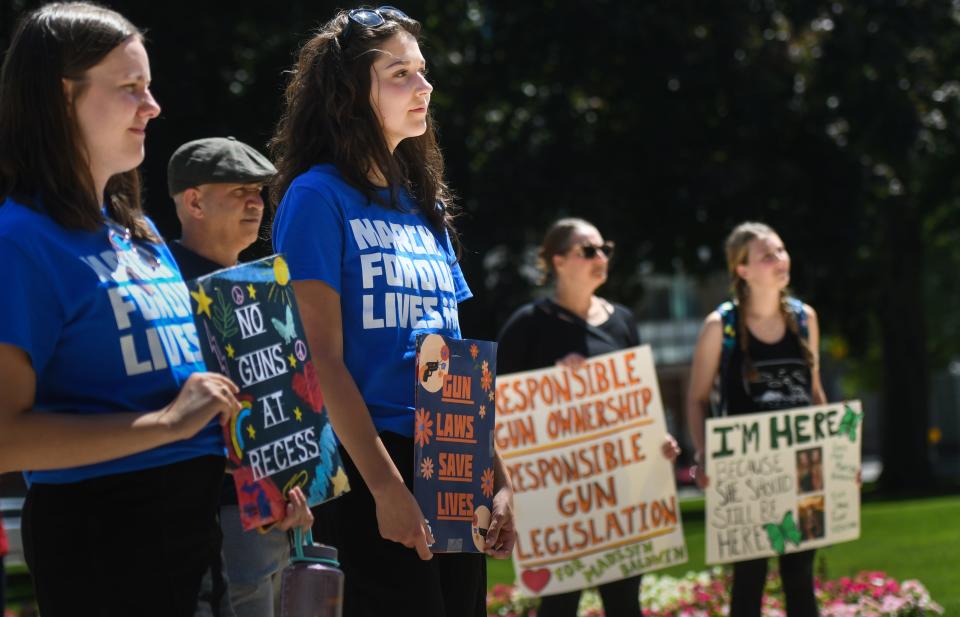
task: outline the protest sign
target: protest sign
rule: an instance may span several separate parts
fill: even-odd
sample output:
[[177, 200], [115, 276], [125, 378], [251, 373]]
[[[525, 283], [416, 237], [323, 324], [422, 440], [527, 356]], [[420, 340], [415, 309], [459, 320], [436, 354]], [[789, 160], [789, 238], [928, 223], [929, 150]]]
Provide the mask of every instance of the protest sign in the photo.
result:
[[286, 511], [286, 494], [297, 485], [302, 488], [311, 507], [348, 490], [348, 484], [313, 366], [290, 281], [288, 268], [282, 256], [277, 255], [208, 274], [188, 283], [203, 357], [208, 368], [232, 379], [241, 388], [237, 398], [243, 408], [224, 429], [228, 460], [236, 484], [242, 525], [248, 530], [283, 519]]
[[687, 556], [676, 493], [673, 465], [661, 454], [666, 432], [663, 410], [650, 346], [643, 346], [590, 358], [576, 370], [559, 367], [498, 376], [495, 443], [513, 482], [518, 539], [513, 558], [518, 580], [528, 593], [547, 595], [585, 588], [687, 561]]
[[726, 563], [801, 551], [859, 538], [860, 495], [858, 481], [860, 465], [862, 408], [859, 400], [833, 404], [708, 419], [706, 423], [706, 471], [710, 480], [706, 495], [706, 563], [712, 564]]
[[436, 539], [430, 550], [435, 553], [458, 552], [482, 552], [491, 515], [494, 486], [493, 450], [496, 344], [491, 342], [449, 338], [438, 334], [418, 335], [417, 343], [416, 384], [414, 493]]

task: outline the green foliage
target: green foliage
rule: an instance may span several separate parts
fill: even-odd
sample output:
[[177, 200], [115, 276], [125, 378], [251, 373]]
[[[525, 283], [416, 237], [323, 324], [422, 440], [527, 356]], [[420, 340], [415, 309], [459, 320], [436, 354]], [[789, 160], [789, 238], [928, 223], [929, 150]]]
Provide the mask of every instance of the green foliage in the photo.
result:
[[[425, 52], [435, 88], [432, 105], [447, 160], [447, 172], [465, 213], [458, 221], [467, 248], [461, 264], [476, 296], [461, 308], [460, 319], [468, 336], [492, 339], [509, 314], [534, 293], [533, 252], [549, 222], [563, 215], [585, 216], [618, 243], [618, 255], [603, 293], [630, 306], [642, 306], [645, 275], [652, 272], [707, 274], [723, 268], [722, 238], [737, 221], [762, 218], [780, 231], [793, 256], [793, 288], [818, 310], [824, 334], [842, 342], [860, 385], [881, 384], [887, 424], [888, 487], [907, 487], [926, 477], [927, 374], [960, 352], [960, 251], [957, 247], [960, 133], [960, 31], [955, 3], [927, 0], [698, 3], [534, 0], [507, 4], [470, 0], [413, 0], [401, 8], [425, 23]], [[231, 135], [263, 148], [278, 116], [284, 77], [297, 47], [317, 24], [333, 15], [337, 3], [234, 1], [226, 11], [176, 0], [167, 3], [115, 2], [111, 5], [147, 29], [156, 94], [165, 111], [150, 127], [145, 167], [147, 207], [165, 233], [175, 235], [175, 215], [164, 190], [166, 160], [179, 143], [202, 136]], [[12, 16], [37, 1], [0, 2], [0, 43], [5, 45]], [[268, 240], [253, 249], [253, 257], [271, 252]]]

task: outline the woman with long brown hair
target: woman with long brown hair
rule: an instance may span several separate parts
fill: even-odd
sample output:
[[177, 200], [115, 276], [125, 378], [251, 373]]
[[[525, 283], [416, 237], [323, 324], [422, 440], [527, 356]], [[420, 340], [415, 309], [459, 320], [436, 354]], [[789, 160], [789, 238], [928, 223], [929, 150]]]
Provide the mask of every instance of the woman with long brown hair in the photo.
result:
[[[351, 492], [317, 509], [316, 537], [337, 547], [345, 576], [344, 615], [485, 616], [485, 562], [482, 554], [457, 553], [430, 555], [430, 528], [412, 494], [415, 342], [418, 334], [436, 332], [459, 339], [458, 303], [472, 296], [458, 265], [451, 195], [443, 178], [443, 161], [436, 140], [429, 107], [433, 88], [426, 76], [426, 63], [419, 46], [420, 24], [394, 7], [341, 11], [302, 46], [285, 92], [285, 110], [271, 144], [279, 173], [271, 192], [280, 201], [273, 229], [274, 247], [286, 256], [331, 423], [339, 439]], [[513, 548], [512, 491], [502, 466], [497, 460], [493, 515], [485, 541], [488, 555], [508, 557]]]
[[150, 92], [151, 72], [141, 33], [119, 13], [85, 3], [48, 4], [24, 16], [15, 30], [0, 75], [0, 257], [5, 269], [5, 296], [0, 309], [0, 471], [24, 470], [29, 487], [23, 510], [23, 543], [40, 610], [45, 617], [76, 615], [186, 617], [194, 613], [202, 578], [219, 556], [218, 490], [224, 470], [222, 433], [214, 418], [224, 421], [237, 411], [236, 386], [225, 377], [204, 372], [187, 290], [170, 253], [140, 208], [137, 167], [143, 159], [146, 126], [160, 111]]
[[[762, 223], [746, 222], [737, 226], [727, 238], [725, 246], [734, 299], [732, 307], [722, 307], [707, 316], [695, 348], [688, 395], [687, 414], [697, 465], [694, 469], [696, 483], [704, 489], [710, 481], [702, 466], [705, 446], [704, 422], [708, 414], [713, 386], [719, 373], [721, 408], [718, 413], [734, 415], [827, 403], [819, 374], [819, 327], [816, 314], [810, 306], [788, 296], [787, 287], [790, 280], [790, 258], [782, 241], [773, 229]], [[784, 554], [779, 559], [781, 579], [789, 617], [814, 617], [818, 614], [813, 583], [814, 550]], [[767, 558], [735, 562], [730, 611], [732, 617], [759, 616], [767, 569]], [[735, 336], [724, 338], [724, 311], [734, 310]], [[733, 344], [727, 360], [721, 364], [725, 340]]]

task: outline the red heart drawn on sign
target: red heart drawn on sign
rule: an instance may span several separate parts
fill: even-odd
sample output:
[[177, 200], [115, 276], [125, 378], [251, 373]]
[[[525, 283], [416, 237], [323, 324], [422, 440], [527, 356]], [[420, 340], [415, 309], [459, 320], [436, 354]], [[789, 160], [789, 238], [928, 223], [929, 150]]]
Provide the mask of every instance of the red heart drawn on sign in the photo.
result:
[[550, 579], [550, 570], [546, 568], [544, 568], [537, 570], [526, 570], [522, 573], [521, 578], [525, 586], [535, 593], [537, 593], [543, 589], [548, 583]]

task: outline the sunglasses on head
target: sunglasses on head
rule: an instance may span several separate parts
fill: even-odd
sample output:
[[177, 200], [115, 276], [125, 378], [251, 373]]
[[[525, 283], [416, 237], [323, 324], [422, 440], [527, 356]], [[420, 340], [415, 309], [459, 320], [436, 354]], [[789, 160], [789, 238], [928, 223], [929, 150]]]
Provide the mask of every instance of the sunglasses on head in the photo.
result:
[[598, 252], [602, 252], [604, 256], [608, 259], [612, 257], [614, 250], [614, 241], [607, 241], [600, 245], [595, 245], [587, 243], [580, 245], [583, 257], [586, 259], [592, 259], [597, 256]]
[[340, 36], [341, 43], [345, 44], [352, 30], [353, 24], [366, 28], [377, 28], [385, 24], [388, 18], [396, 21], [402, 19], [411, 20], [403, 11], [392, 6], [386, 5], [373, 9], [368, 9], [362, 8], [349, 11], [347, 24]]

